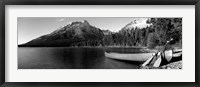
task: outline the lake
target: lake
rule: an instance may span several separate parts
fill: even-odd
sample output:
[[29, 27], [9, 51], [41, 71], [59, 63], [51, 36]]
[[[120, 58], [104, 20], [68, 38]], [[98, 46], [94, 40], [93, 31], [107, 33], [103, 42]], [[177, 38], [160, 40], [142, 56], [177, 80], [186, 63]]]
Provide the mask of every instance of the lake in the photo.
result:
[[[105, 50], [111, 51], [122, 52], [126, 52], [128, 51], [123, 48], [96, 48], [88, 47], [83, 48], [79, 48], [57, 47], [18, 47], [18, 69], [136, 69], [138, 68], [140, 63], [136, 62], [126, 61], [112, 59], [105, 57], [105, 53], [104, 55]], [[127, 49], [132, 52], [137, 53], [139, 52], [139, 48], [130, 48], [132, 49]]]

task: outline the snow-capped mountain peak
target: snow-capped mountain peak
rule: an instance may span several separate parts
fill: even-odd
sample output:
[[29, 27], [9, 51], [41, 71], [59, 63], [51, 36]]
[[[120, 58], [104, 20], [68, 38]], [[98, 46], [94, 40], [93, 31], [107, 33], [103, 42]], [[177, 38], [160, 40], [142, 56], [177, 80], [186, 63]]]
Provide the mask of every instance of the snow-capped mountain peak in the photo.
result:
[[148, 26], [150, 26], [150, 24], [147, 24], [146, 21], [148, 19], [136, 19], [134, 20], [129, 23], [124, 27], [122, 28], [125, 29], [132, 29], [137, 27], [140, 28], [144, 28]]

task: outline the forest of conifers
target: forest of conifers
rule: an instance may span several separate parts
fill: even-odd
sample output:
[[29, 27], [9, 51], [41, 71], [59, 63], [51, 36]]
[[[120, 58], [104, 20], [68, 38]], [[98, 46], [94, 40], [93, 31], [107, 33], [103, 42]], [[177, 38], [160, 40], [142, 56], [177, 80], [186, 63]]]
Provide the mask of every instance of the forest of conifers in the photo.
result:
[[180, 43], [182, 40], [182, 18], [152, 18], [148, 20], [147, 19], [147, 23], [151, 24], [151, 25], [145, 28], [139, 29], [141, 28], [135, 27], [137, 28], [127, 29], [123, 29], [116, 33], [108, 34], [110, 35], [105, 35], [104, 40], [103, 38], [104, 45], [109, 46], [113, 46], [111, 45], [118, 46], [144, 46], [149, 47], [162, 46], [166, 44], [166, 42], [173, 38], [173, 40], [171, 43], [171, 44]]

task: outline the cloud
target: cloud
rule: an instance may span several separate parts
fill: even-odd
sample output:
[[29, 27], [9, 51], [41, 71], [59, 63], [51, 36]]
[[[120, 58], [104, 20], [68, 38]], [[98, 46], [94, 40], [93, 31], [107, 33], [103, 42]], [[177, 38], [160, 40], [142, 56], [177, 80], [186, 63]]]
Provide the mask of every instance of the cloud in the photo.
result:
[[56, 21], [58, 22], [62, 22], [66, 20], [65, 18], [60, 18]]

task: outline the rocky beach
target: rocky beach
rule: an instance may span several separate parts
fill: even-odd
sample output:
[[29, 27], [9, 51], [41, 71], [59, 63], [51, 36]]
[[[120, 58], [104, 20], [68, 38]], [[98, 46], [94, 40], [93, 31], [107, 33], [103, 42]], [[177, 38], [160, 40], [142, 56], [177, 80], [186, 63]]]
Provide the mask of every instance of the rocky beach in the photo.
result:
[[178, 61], [170, 63], [169, 64], [158, 67], [154, 67], [150, 66], [141, 67], [138, 69], [182, 69], [182, 60], [180, 61]]

